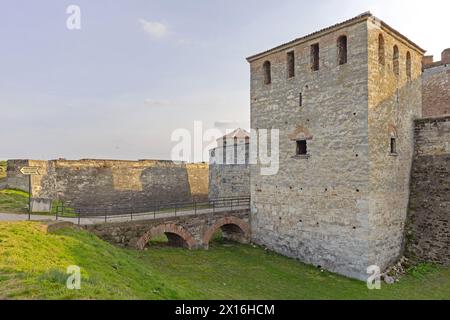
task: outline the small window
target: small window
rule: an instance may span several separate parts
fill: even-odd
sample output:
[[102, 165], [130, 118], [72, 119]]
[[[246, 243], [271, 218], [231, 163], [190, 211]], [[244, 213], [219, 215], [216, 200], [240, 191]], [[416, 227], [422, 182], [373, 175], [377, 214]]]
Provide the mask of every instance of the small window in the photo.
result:
[[290, 78], [295, 77], [295, 58], [294, 51], [292, 51], [287, 53], [287, 77]]
[[303, 96], [301, 91], [299, 94], [299, 106], [302, 107], [303, 105]]
[[266, 85], [271, 84], [271, 63], [269, 61], [265, 61], [263, 65], [264, 75], [264, 82]]
[[311, 69], [312, 71], [316, 71], [319, 70], [319, 60], [320, 54], [319, 49], [319, 45], [318, 43], [316, 44], [311, 45]]
[[393, 154], [397, 154], [397, 151], [396, 138], [392, 137], [390, 140], [390, 153]]
[[296, 142], [296, 155], [307, 155], [307, 141], [305, 140], [301, 140]]
[[406, 55], [406, 72], [408, 80], [412, 79], [411, 78], [412, 70], [411, 59], [411, 55], [409, 51], [408, 51]]
[[337, 44], [338, 60], [338, 64], [341, 65], [348, 63], [347, 62], [347, 38], [346, 36], [342, 36], [338, 38]]
[[227, 162], [227, 142], [226, 138], [223, 138], [223, 146], [222, 150], [223, 150], [222, 159], [222, 163], [224, 166]]
[[396, 44], [393, 48], [393, 70], [395, 75], [398, 76], [399, 76], [399, 50], [397, 45]]
[[234, 137], [234, 160], [233, 164], [238, 164], [238, 141], [237, 137]]
[[384, 38], [382, 34], [380, 34], [378, 40], [378, 60], [380, 65], [384, 66], [385, 64], [385, 45]]

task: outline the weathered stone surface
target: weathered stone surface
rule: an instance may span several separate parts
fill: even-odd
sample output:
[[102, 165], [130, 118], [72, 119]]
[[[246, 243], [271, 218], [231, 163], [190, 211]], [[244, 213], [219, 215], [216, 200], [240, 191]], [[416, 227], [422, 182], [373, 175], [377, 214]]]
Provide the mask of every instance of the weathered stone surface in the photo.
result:
[[[369, 75], [368, 100], [369, 112], [368, 116], [369, 180], [367, 199], [368, 203], [368, 265], [378, 265], [383, 271], [401, 257], [403, 240], [403, 233], [406, 220], [409, 192], [410, 175], [413, 156], [414, 144], [413, 134], [414, 130], [413, 120], [421, 117], [422, 106], [421, 81], [422, 53], [413, 46], [404, 42], [395, 34], [375, 23], [369, 22], [368, 26], [369, 38]], [[385, 59], [385, 65], [379, 64], [378, 53], [378, 41], [380, 34], [384, 37]], [[398, 54], [399, 75], [394, 74], [394, 46], [398, 47]], [[408, 51], [411, 57], [411, 78], [407, 74], [407, 59]], [[390, 148], [391, 137], [396, 140], [396, 152], [392, 154]]]
[[238, 139], [218, 139], [218, 146], [210, 151], [209, 172], [209, 199], [214, 199], [232, 197], [241, 197], [250, 196], [250, 181], [249, 148], [249, 136], [247, 132], [241, 129], [239, 129], [242, 136]]
[[[367, 279], [367, 266], [378, 265], [383, 270], [400, 256], [409, 190], [409, 173], [412, 161], [413, 139], [413, 119], [421, 115], [421, 69], [422, 51], [371, 16], [357, 19], [303, 39], [294, 45], [288, 44], [284, 47], [251, 60], [251, 126], [255, 129], [280, 129], [280, 171], [274, 176], [260, 176], [260, 164], [251, 167], [252, 225], [253, 240], [283, 254], [358, 279]], [[348, 41], [347, 64], [337, 65], [337, 39], [346, 34]], [[311, 45], [319, 42], [320, 52], [319, 71], [311, 71]], [[296, 143], [293, 136], [307, 139], [308, 156], [296, 157]], [[378, 66], [378, 37], [380, 33], [385, 37], [385, 66]], [[286, 55], [293, 50], [295, 54], [295, 77], [287, 77]], [[395, 76], [393, 69], [393, 45], [398, 45], [400, 76]], [[264, 84], [263, 64], [270, 60], [272, 83]], [[411, 80], [406, 75], [406, 55], [409, 50], [411, 57]], [[390, 142], [393, 134], [397, 140], [397, 155], [390, 155]], [[298, 99], [301, 92], [302, 98], [301, 107]]]
[[208, 164], [176, 164], [171, 161], [146, 160], [138, 161], [102, 160], [79, 160], [75, 161], [65, 160], [39, 161], [31, 160], [8, 160], [8, 174], [7, 183], [9, 187], [20, 189], [28, 191], [28, 177], [20, 174], [20, 168], [24, 166], [38, 166], [40, 175], [32, 176], [32, 194], [34, 198], [59, 199], [70, 202], [73, 207], [122, 207], [131, 205], [135, 207], [147, 207], [152, 203], [188, 202], [194, 199], [208, 199]]
[[413, 260], [428, 261], [449, 265], [450, 261], [450, 116], [445, 117], [416, 120], [415, 133], [416, 147], [411, 182], [411, 193], [408, 220], [406, 231], [406, 255]]
[[37, 212], [46, 213], [51, 212], [52, 206], [52, 199], [33, 198], [31, 201], [31, 206], [32, 212]]
[[436, 65], [425, 68], [423, 74], [423, 117], [432, 117], [450, 114], [450, 61], [446, 61], [446, 63], [440, 63]]

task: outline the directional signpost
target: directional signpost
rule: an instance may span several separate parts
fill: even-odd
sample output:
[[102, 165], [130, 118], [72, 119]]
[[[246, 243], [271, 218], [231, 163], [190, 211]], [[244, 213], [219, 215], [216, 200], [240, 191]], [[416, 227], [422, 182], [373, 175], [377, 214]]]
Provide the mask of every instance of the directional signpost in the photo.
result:
[[33, 167], [29, 166], [31, 167], [22, 167], [20, 170], [20, 171], [23, 175], [27, 175], [29, 178], [29, 204], [28, 208], [29, 214], [28, 219], [31, 220], [31, 195], [32, 191], [31, 178], [32, 175], [39, 175], [39, 168], [37, 167]]

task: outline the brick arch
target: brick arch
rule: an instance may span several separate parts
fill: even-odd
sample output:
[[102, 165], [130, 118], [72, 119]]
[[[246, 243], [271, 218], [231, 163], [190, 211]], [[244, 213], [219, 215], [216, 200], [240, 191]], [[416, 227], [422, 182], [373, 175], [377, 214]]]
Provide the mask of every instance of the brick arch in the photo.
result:
[[152, 228], [137, 240], [136, 246], [138, 249], [143, 250], [147, 244], [153, 237], [158, 235], [165, 234], [169, 237], [173, 235], [177, 238], [182, 240], [182, 246], [187, 247], [185, 248], [191, 249], [195, 247], [196, 243], [192, 235], [186, 230], [181, 226], [174, 224], [162, 224]]
[[233, 226], [241, 233], [240, 242], [248, 242], [250, 239], [251, 230], [249, 224], [243, 220], [233, 216], [229, 216], [231, 217], [227, 217], [219, 219], [214, 225], [207, 229], [202, 238], [203, 245], [206, 249], [209, 247], [209, 243], [215, 232], [220, 228], [227, 226]]

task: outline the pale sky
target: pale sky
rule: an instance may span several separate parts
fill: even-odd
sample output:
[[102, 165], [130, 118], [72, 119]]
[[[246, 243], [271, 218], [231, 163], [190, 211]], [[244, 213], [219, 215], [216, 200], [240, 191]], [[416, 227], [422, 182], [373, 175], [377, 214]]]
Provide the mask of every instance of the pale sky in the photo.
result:
[[[169, 159], [171, 150], [176, 143], [171, 141], [171, 133], [178, 128], [193, 129], [194, 121], [202, 121], [204, 129], [216, 127], [220, 129], [249, 126], [249, 68], [246, 57], [317, 30], [369, 11], [408, 37], [439, 60], [441, 51], [450, 46], [448, 31], [448, 14], [450, 10], [450, 1], [382, 0], [378, 1], [362, 0], [273, 1], [261, 0], [133, 0], [121, 1], [99, 0], [44, 0], [36, 1], [14, 0], [0, 0], [0, 35], [2, 52], [0, 56], [0, 109], [2, 121], [0, 127], [0, 159], [23, 158], [46, 159], [63, 158], [156, 159]], [[69, 5], [78, 5], [81, 9], [81, 30], [68, 30], [66, 26], [67, 15], [66, 10]]]

